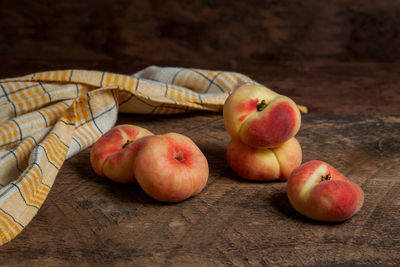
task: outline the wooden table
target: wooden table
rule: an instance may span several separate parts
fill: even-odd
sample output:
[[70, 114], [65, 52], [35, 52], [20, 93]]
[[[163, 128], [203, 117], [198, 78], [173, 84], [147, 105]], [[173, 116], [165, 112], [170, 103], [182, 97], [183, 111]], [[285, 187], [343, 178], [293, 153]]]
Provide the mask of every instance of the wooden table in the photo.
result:
[[361, 185], [365, 193], [365, 204], [358, 214], [344, 223], [318, 223], [305, 218], [294, 211], [287, 200], [284, 182], [255, 183], [240, 179], [226, 164], [225, 153], [229, 137], [224, 129], [221, 113], [195, 113], [171, 116], [145, 116], [121, 114], [118, 123], [134, 123], [159, 134], [172, 131], [184, 134], [193, 139], [207, 156], [210, 166], [210, 177], [206, 188], [201, 194], [179, 204], [164, 204], [151, 199], [136, 185], [121, 185], [95, 175], [90, 166], [88, 149], [65, 162], [47, 199], [37, 215], [20, 235], [0, 248], [0, 265], [74, 266], [78, 265], [181, 266], [264, 266], [268, 265], [345, 266], [351, 265], [400, 266], [400, 93], [400, 36], [398, 27], [400, 7], [396, 0], [369, 1], [357, 0], [352, 2], [337, 0], [322, 3], [318, 0], [302, 1], [163, 1], [89, 0], [22, 1], [0, 1], [0, 79], [39, 71], [74, 68], [109, 71], [130, 74], [150, 65], [180, 66], [241, 72], [308, 107], [311, 113], [302, 116], [302, 126], [298, 138], [302, 146], [304, 161], [315, 159], [328, 161], [351, 179]]
[[239, 178], [228, 166], [225, 159], [225, 152], [229, 137], [224, 128], [221, 114], [194, 113], [182, 115], [153, 117], [121, 114], [118, 123], [134, 123], [159, 134], [174, 131], [188, 136], [194, 140], [205, 154], [210, 164], [210, 177], [206, 188], [197, 196], [177, 204], [164, 204], [151, 199], [136, 185], [122, 185], [95, 175], [90, 166], [88, 149], [65, 162], [47, 199], [35, 218], [17, 238], [1, 248], [0, 253], [3, 263], [8, 264], [28, 263], [38, 265], [90, 264], [95, 265], [124, 264], [146, 266], [206, 266], [315, 265], [400, 265], [399, 195], [400, 191], [400, 115], [361, 115], [309, 114], [303, 116], [303, 123], [298, 138], [302, 146], [304, 161], [318, 159], [330, 162], [355, 182], [361, 185], [365, 193], [365, 204], [358, 214], [344, 223], [318, 223], [303, 217], [294, 211], [287, 200], [284, 182], [250, 182]]

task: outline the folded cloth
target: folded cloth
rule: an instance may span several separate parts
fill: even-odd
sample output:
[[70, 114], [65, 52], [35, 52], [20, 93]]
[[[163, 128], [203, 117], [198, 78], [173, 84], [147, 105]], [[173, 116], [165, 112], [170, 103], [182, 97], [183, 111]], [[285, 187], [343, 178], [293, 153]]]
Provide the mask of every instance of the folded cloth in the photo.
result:
[[4, 244], [15, 237], [34, 217], [45, 200], [64, 161], [74, 155], [90, 146], [116, 123], [118, 112], [145, 114], [164, 114], [179, 113], [197, 110], [221, 111], [225, 100], [232, 91], [245, 84], [258, 84], [247, 76], [234, 72], [214, 71], [184, 68], [150, 66], [131, 76], [106, 72], [82, 70], [68, 70], [41, 72], [21, 77], [0, 80], [0, 230], [0, 244]]

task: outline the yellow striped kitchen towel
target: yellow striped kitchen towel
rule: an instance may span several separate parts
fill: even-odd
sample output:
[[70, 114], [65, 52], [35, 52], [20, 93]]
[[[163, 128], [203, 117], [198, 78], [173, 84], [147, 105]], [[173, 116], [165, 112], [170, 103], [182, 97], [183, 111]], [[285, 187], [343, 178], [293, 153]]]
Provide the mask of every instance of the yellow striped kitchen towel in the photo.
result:
[[224, 102], [229, 93], [244, 84], [257, 84], [252, 79], [239, 73], [185, 68], [151, 66], [131, 76], [106, 72], [82, 70], [67, 70], [40, 72], [21, 77], [0, 80], [0, 245], [8, 242], [24, 229], [36, 214], [48, 195], [56, 176], [64, 161], [92, 144], [115, 124], [118, 112], [145, 114], [164, 114], [179, 113], [197, 110], [221, 111]]
[[24, 229], [36, 214], [45, 200], [64, 161], [92, 144], [101, 136], [115, 125], [118, 112], [145, 114], [164, 114], [179, 113], [197, 110], [221, 111], [226, 98], [232, 91], [245, 84], [259, 84], [241, 73], [184, 68], [150, 66], [131, 76], [106, 72], [82, 70], [67, 70], [40, 72], [21, 77], [0, 80], [0, 245], [8, 242]]

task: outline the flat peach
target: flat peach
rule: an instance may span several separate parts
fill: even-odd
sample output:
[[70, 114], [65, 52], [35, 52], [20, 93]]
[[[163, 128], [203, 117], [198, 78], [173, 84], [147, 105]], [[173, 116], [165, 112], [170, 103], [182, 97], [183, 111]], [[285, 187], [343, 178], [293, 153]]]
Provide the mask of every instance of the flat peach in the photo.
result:
[[363, 204], [364, 198], [364, 194], [360, 186], [349, 181], [346, 177], [333, 167], [327, 163], [315, 160], [305, 163], [293, 171], [288, 180], [287, 185], [287, 192], [288, 198], [291, 204], [297, 211], [305, 216], [315, 220], [326, 221], [343, 221], [351, 217], [359, 211]]
[[151, 197], [158, 200], [168, 202], [177, 202], [182, 201], [199, 193], [205, 186], [207, 182], [209, 174], [209, 169], [207, 160], [204, 155], [191, 139], [180, 134], [174, 133], [169, 133], [164, 135], [155, 136], [149, 139], [138, 152], [136, 158], [134, 168], [134, 173], [141, 188]]
[[282, 180], [286, 180], [292, 171], [301, 164], [302, 156], [301, 147], [296, 138], [293, 137], [281, 145], [277, 147], [269, 149], [258, 149], [248, 146], [237, 140], [232, 139], [228, 146], [227, 153], [227, 160], [232, 169], [240, 176], [245, 179], [261, 181], [276, 180], [280, 179]]
[[254, 85], [244, 85], [233, 92], [227, 99], [224, 105], [223, 114], [226, 129], [233, 139], [239, 140], [249, 146], [256, 148], [269, 148], [278, 146], [296, 135], [300, 127], [301, 121], [300, 111], [294, 101], [287, 97], [276, 93], [266, 87]]
[[132, 125], [120, 125], [113, 128], [101, 137], [92, 147], [90, 155], [90, 159], [93, 170], [100, 176], [105, 176], [117, 182], [124, 183], [132, 183], [136, 182], [133, 171], [133, 166], [136, 155], [139, 149], [148, 138], [153, 135], [150, 131], [140, 127]]

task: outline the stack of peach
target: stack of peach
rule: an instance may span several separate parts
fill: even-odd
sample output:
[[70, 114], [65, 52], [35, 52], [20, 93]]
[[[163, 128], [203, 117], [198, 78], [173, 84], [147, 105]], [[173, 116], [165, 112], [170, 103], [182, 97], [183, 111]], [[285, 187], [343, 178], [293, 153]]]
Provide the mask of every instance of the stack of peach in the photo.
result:
[[279, 180], [287, 180], [287, 195], [292, 206], [300, 213], [312, 219], [324, 221], [343, 221], [356, 214], [363, 204], [364, 196], [362, 189], [356, 184], [351, 182], [338, 171], [327, 163], [316, 160], [308, 162], [300, 166], [302, 159], [302, 151], [300, 145], [295, 136], [300, 127], [301, 121], [299, 109], [290, 98], [276, 93], [263, 86], [245, 85], [236, 90], [227, 100], [224, 105], [223, 113], [226, 129], [232, 138], [227, 150], [227, 160], [232, 169], [240, 176], [245, 179], [262, 181]]
[[[312, 219], [326, 221], [343, 221], [354, 215], [362, 206], [364, 197], [362, 189], [358, 185], [351, 182], [330, 165], [321, 161], [310, 161], [300, 166], [302, 159], [302, 150], [295, 136], [300, 127], [301, 119], [298, 107], [290, 98], [276, 93], [262, 86], [244, 85], [236, 90], [229, 96], [224, 105], [223, 114], [226, 128], [232, 139], [227, 148], [227, 160], [232, 169], [242, 178], [261, 181], [287, 180], [287, 193], [289, 201], [298, 212]], [[121, 183], [138, 183], [148, 195], [160, 201], [173, 202], [182, 201], [201, 192], [206, 185], [209, 174], [208, 162], [204, 155], [194, 142], [187, 137], [176, 133], [170, 133], [162, 135], [155, 135], [143, 128], [131, 125], [119, 125], [108, 132], [97, 141], [91, 151], [91, 165], [96, 173]]]
[[300, 128], [301, 118], [299, 110], [297, 106], [290, 98], [276, 93], [263, 86], [247, 85], [241, 87], [232, 94], [228, 98], [224, 105], [223, 114], [226, 129], [232, 138], [227, 150], [227, 160], [232, 169], [240, 176], [247, 179], [260, 181], [281, 179], [286, 181], [294, 169], [299, 166], [302, 160], [302, 153], [300, 145], [295, 136]]

